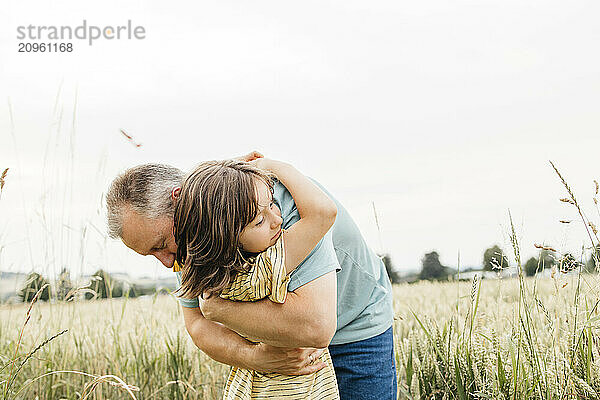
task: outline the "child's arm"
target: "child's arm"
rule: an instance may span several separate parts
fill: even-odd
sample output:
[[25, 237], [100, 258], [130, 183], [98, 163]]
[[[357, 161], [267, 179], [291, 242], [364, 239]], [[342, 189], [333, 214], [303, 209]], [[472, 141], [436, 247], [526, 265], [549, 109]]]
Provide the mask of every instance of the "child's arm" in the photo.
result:
[[335, 222], [337, 208], [334, 202], [317, 186], [305, 176], [289, 164], [279, 161], [261, 158], [252, 162], [258, 167], [273, 172], [289, 191], [293, 198], [300, 216], [300, 220], [287, 229], [284, 233], [285, 257], [285, 267], [288, 274], [303, 261]]

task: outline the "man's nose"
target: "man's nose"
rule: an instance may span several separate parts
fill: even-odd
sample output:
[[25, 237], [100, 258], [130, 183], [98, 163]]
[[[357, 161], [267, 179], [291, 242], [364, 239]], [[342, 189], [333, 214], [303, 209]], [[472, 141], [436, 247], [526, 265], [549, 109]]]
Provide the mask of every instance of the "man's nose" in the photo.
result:
[[158, 252], [160, 253], [155, 253], [154, 255], [165, 267], [170, 268], [173, 266], [175, 258], [174, 254], [170, 253], [162, 252]]

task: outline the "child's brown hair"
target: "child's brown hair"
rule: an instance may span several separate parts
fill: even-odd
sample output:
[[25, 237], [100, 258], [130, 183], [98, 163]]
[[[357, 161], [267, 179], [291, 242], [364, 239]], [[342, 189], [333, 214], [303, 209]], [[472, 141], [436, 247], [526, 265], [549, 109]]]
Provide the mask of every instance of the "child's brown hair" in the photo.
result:
[[231, 282], [237, 273], [248, 272], [249, 266], [248, 262], [257, 254], [245, 252], [240, 246], [240, 233], [255, 218], [258, 211], [258, 199], [255, 187], [255, 181], [263, 181], [273, 192], [273, 176], [249, 163], [233, 160], [203, 162], [185, 178], [175, 209], [174, 218], [174, 234], [177, 245], [176, 262], [183, 266], [181, 284], [178, 294], [183, 297], [192, 298], [221, 293]]

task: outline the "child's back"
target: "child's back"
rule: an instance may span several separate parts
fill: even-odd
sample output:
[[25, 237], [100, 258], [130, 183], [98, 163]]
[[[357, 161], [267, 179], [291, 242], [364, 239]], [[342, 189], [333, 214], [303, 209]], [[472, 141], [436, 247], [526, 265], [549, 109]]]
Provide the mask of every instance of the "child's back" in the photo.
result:
[[[291, 376], [272, 373], [265, 374], [255, 371], [233, 367], [228, 379], [223, 398], [228, 399], [266, 399], [283, 398], [291, 400], [300, 399], [339, 399], [337, 385], [333, 365], [327, 349], [319, 359], [328, 365], [317, 372], [307, 375]], [[277, 303], [283, 303], [286, 298], [289, 276], [286, 275], [283, 233], [274, 245], [258, 255], [249, 272], [237, 274], [231, 285], [220, 294], [222, 298], [239, 301], [256, 301], [266, 298]]]

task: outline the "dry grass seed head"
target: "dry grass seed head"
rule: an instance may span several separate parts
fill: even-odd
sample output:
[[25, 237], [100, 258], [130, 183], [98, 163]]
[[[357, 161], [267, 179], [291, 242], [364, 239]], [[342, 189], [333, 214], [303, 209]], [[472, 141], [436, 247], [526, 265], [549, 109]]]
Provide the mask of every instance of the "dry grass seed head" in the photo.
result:
[[535, 245], [534, 243], [534, 247], [538, 249], [546, 250], [548, 251], [555, 252], [557, 251], [553, 248], [549, 246], [547, 246], [541, 245], [536, 243]]
[[6, 181], [5, 179], [7, 175], [9, 168], [5, 168], [0, 177], [0, 191], [2, 191]]

